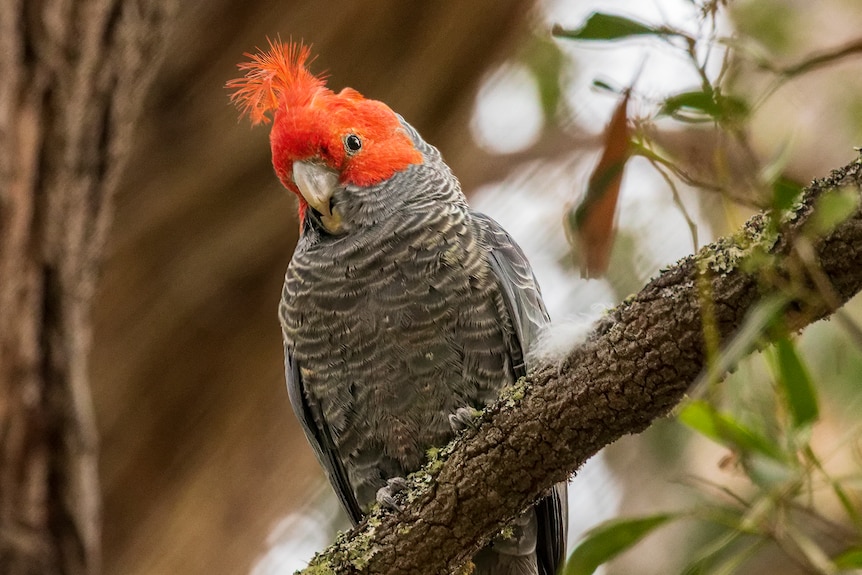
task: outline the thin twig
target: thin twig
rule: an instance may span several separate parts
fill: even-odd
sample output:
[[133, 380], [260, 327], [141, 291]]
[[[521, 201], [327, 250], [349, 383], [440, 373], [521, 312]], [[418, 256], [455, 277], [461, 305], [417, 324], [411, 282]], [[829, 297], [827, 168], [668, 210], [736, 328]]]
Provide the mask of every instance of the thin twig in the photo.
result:
[[829, 65], [842, 58], [862, 52], [862, 37], [844, 46], [816, 53], [807, 57], [793, 65], [773, 70], [783, 76], [789, 78], [805, 73], [817, 68]]
[[683, 203], [676, 185], [671, 177], [662, 169], [661, 165], [652, 158], [646, 158], [653, 167], [666, 182], [671, 191], [674, 203], [684, 218], [691, 234], [693, 245], [693, 251], [696, 252], [699, 246], [697, 225], [689, 214], [687, 209]]

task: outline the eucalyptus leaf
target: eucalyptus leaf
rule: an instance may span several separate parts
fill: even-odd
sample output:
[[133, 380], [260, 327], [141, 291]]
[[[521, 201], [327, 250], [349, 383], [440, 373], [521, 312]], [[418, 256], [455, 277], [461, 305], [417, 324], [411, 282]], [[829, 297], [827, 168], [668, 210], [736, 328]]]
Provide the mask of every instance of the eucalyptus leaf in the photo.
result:
[[816, 392], [808, 370], [799, 356], [793, 344], [788, 338], [784, 337], [776, 341], [776, 349], [778, 373], [778, 385], [783, 391], [792, 420], [793, 426], [799, 428], [810, 424], [817, 420], [819, 415], [819, 410]]
[[609, 521], [591, 530], [569, 556], [563, 575], [591, 575], [601, 565], [634, 545], [655, 529], [678, 517], [674, 514], [660, 514], [651, 516]]
[[803, 186], [796, 182], [783, 177], [779, 177], [772, 183], [773, 199], [773, 209], [780, 211], [789, 210], [800, 196], [803, 190]]
[[708, 438], [720, 444], [730, 448], [744, 455], [758, 453], [774, 460], [781, 462], [787, 460], [779, 446], [761, 434], [737, 421], [730, 414], [720, 413], [709, 403], [699, 400], [689, 402], [684, 406], [677, 416], [681, 422]]
[[859, 199], [858, 192], [853, 188], [841, 188], [828, 191], [818, 199], [809, 229], [818, 237], [829, 233], [837, 226], [853, 214], [859, 206]]
[[592, 13], [581, 28], [574, 30], [567, 30], [557, 26], [552, 30], [554, 36], [577, 40], [617, 40], [634, 36], [651, 35], [666, 35], [666, 31], [635, 20], [620, 16], [601, 13]]
[[738, 97], [722, 95], [711, 89], [684, 92], [670, 96], [665, 100], [660, 113], [685, 122], [700, 122], [712, 120], [722, 122], [736, 121], [748, 114], [749, 106], [745, 101]]

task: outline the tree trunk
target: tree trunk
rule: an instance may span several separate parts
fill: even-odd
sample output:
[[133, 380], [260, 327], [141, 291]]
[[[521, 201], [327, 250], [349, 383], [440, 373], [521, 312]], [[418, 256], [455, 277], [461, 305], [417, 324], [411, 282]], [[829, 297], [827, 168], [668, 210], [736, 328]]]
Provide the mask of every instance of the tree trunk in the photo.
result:
[[0, 573], [15, 575], [40, 573], [86, 574], [98, 573], [100, 536], [97, 440], [89, 390], [90, 311], [106, 234], [112, 215], [112, 194], [131, 140], [132, 128], [157, 61], [172, 0], [125, 2], [118, 0], [3, 0], [0, 4], [0, 298]]

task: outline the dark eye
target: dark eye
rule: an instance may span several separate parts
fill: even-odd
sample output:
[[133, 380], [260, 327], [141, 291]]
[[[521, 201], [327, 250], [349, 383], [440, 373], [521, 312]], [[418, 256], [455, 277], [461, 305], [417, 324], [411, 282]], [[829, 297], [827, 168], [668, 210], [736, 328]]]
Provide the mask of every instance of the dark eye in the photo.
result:
[[362, 141], [357, 135], [353, 134], [348, 134], [344, 139], [344, 145], [346, 150], [349, 154], [353, 154], [357, 152], [361, 149], [362, 145]]

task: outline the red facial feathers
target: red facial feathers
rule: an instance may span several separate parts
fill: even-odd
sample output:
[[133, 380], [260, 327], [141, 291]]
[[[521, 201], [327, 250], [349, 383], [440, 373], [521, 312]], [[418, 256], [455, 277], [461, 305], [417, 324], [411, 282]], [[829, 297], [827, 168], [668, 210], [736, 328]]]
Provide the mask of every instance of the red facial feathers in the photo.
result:
[[[347, 88], [336, 94], [326, 87], [324, 79], [309, 72], [306, 67], [310, 62], [310, 48], [300, 44], [269, 41], [269, 50], [247, 55], [251, 60], [238, 66], [246, 76], [228, 82], [227, 88], [235, 90], [231, 99], [254, 124], [269, 123], [271, 112], [273, 125], [270, 137], [274, 168], [282, 183], [294, 192], [298, 192], [292, 180], [293, 162], [297, 160], [318, 160], [341, 173], [341, 184], [372, 186], [388, 179], [395, 173], [422, 161], [422, 157], [393, 111], [381, 102], [367, 99], [353, 89]], [[361, 140], [361, 150], [348, 152], [345, 141], [352, 134]]]

